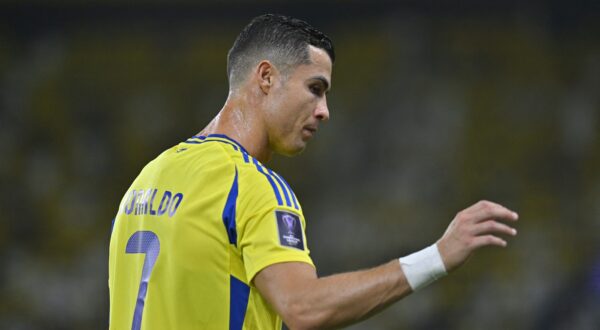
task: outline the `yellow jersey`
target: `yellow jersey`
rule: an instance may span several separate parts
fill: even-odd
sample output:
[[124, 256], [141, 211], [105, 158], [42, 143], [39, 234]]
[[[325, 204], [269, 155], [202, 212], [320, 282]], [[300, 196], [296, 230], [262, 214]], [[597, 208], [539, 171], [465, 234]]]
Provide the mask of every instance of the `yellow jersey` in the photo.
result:
[[252, 280], [257, 273], [269, 265], [282, 262], [303, 262], [313, 265], [306, 243], [304, 216], [295, 194], [283, 178], [249, 155], [240, 144], [224, 135], [195, 136], [167, 150], [145, 166], [122, 199], [112, 229], [109, 255], [110, 329], [281, 329], [282, 320], [254, 286]]

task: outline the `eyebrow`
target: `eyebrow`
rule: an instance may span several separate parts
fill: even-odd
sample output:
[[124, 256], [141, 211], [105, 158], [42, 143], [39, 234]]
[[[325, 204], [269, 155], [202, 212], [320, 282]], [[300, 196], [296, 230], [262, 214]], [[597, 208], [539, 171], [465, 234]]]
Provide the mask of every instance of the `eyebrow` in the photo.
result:
[[330, 89], [330, 84], [328, 80], [323, 76], [319, 75], [319, 76], [312, 77], [311, 79], [319, 80], [325, 87], [326, 92], [328, 92]]

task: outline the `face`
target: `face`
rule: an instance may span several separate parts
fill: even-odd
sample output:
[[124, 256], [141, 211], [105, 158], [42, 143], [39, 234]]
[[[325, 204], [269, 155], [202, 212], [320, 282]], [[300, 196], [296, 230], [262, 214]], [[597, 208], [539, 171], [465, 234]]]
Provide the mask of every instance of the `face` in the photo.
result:
[[271, 150], [277, 153], [289, 156], [300, 153], [305, 147], [307, 142], [316, 134], [320, 123], [329, 120], [329, 112], [326, 97], [331, 85], [331, 79], [332, 63], [326, 51], [309, 45], [311, 64], [301, 65], [291, 70], [287, 77], [274, 85], [269, 96], [269, 104], [266, 121], [269, 138], [269, 143]]

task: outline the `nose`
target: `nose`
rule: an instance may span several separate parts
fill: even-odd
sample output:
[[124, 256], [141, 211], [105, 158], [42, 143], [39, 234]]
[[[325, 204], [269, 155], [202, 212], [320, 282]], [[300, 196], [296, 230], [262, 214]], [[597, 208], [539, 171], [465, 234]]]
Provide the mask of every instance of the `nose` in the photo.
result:
[[323, 97], [318, 103], [316, 108], [315, 109], [314, 116], [320, 121], [328, 121], [329, 119], [329, 111], [328, 109], [326, 97]]

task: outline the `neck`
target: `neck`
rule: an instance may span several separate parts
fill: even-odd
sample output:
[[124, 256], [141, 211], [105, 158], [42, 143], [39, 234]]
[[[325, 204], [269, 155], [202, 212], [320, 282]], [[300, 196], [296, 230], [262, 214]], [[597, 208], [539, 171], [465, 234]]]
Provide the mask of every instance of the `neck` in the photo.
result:
[[269, 146], [268, 137], [263, 125], [260, 109], [250, 96], [246, 95], [239, 95], [236, 93], [230, 93], [223, 107], [217, 115], [199, 134], [201, 135], [218, 134], [223, 134], [239, 142], [248, 152], [253, 157], [257, 159], [262, 163], [268, 162], [272, 156], [272, 152]]

